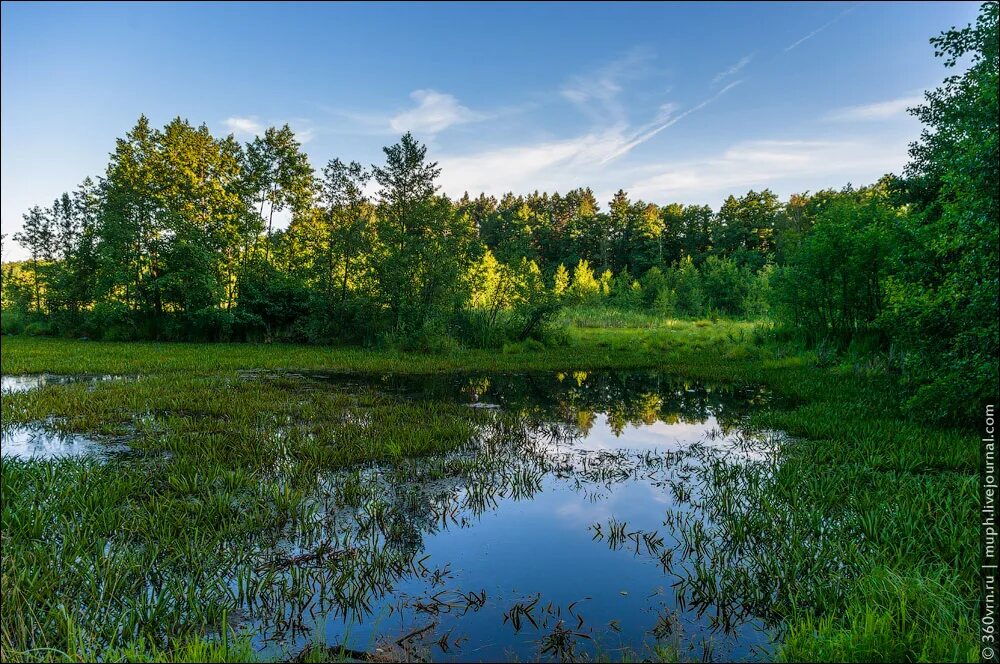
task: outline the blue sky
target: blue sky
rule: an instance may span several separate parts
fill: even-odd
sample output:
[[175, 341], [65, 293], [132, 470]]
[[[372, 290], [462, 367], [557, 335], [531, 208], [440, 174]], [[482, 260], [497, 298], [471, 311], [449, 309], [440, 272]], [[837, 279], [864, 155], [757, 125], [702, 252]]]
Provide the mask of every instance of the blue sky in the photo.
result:
[[[443, 170], [441, 185], [446, 193], [560, 190], [590, 185], [604, 203], [618, 187], [648, 201], [720, 204], [726, 195], [769, 186], [779, 194], [870, 182], [886, 171], [900, 171], [919, 126], [904, 110], [947, 74], [927, 40], [946, 28], [975, 20], [978, 3], [460, 4], [38, 4], [2, 3], [2, 184], [2, 230], [13, 235], [27, 207], [47, 203], [88, 176], [101, 175], [115, 142], [143, 112], [158, 126], [178, 115], [246, 140], [270, 124], [290, 123], [317, 168], [335, 156], [364, 163], [381, 160], [381, 149], [408, 129], [425, 142]], [[23, 254], [10, 242], [3, 258], [15, 259]]]

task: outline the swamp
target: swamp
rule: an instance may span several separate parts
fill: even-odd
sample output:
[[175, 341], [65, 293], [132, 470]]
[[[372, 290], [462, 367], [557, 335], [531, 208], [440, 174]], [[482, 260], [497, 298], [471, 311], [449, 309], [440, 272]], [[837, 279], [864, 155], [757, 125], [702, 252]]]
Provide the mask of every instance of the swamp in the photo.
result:
[[[120, 344], [130, 355], [104, 344], [7, 338], [3, 365], [66, 368], [67, 356], [83, 371], [3, 376], [4, 624], [6, 643], [22, 643], [26, 657], [51, 658], [43, 643], [64, 642], [73, 658], [212, 659], [426, 661], [769, 660], [812, 645], [798, 629], [813, 629], [814, 609], [850, 612], [867, 592], [910, 592], [912, 614], [885, 607], [886, 630], [901, 624], [941, 656], [961, 658], [970, 644], [954, 640], [954, 621], [929, 630], [925, 621], [946, 608], [958, 625], [972, 619], [964, 599], [974, 579], [952, 563], [975, 548], [974, 440], [961, 432], [921, 430], [888, 411], [877, 415], [871, 393], [888, 387], [875, 375], [836, 376], [721, 322], [655, 330], [582, 330], [565, 353], [414, 357], [415, 371], [395, 370], [399, 358], [378, 352], [270, 347], [268, 363], [298, 362], [302, 369], [238, 368], [262, 347], [231, 345], [182, 346], [187, 354], [228, 367], [209, 371], [166, 366], [157, 359], [173, 344]], [[593, 370], [550, 368], [575, 357], [600, 367]], [[656, 367], [630, 367], [630, 352], [659, 359]], [[813, 412], [836, 402], [848, 408], [822, 421]], [[911, 654], [912, 641], [897, 636], [898, 653]], [[454, 360], [472, 369], [448, 370]], [[607, 352], [624, 366], [608, 366]]]
[[0, 662], [997, 662], [996, 487], [995, 407], [1000, 397], [1000, 109], [1000, 3], [990, 2], [856, 3], [333, 3], [48, 3], [0, 2], [3, 161], [0, 270]]

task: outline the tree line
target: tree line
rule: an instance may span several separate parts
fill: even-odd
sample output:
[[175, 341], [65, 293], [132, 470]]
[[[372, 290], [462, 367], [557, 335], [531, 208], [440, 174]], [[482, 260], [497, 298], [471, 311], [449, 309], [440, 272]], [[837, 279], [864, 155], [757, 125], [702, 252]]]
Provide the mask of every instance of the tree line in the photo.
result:
[[[3, 267], [3, 330], [125, 339], [265, 340], [386, 343], [425, 349], [460, 342], [483, 347], [543, 337], [559, 307], [574, 303], [652, 311], [667, 316], [771, 316], [812, 344], [857, 345], [889, 353], [912, 386], [913, 406], [948, 417], [997, 392], [997, 4], [986, 3], [975, 25], [947, 31], [930, 41], [947, 66], [967, 65], [911, 111], [925, 124], [905, 171], [866, 186], [797, 194], [783, 201], [768, 189], [728, 197], [717, 211], [707, 205], [655, 204], [618, 192], [603, 207], [588, 187], [564, 193], [446, 198], [435, 184], [441, 170], [410, 133], [384, 151], [384, 163], [367, 166], [334, 159], [316, 172], [287, 124], [243, 144], [177, 118], [158, 130], [144, 116], [117, 142], [104, 174], [59, 197], [50, 207], [29, 209], [16, 239], [31, 258]], [[292, 218], [286, 229], [275, 228], [276, 215]]]
[[[752, 307], [740, 295], [745, 286], [769, 273], [775, 261], [774, 238], [782, 234], [790, 210], [769, 190], [729, 198], [717, 212], [707, 205], [661, 205], [631, 200], [623, 190], [614, 195], [605, 212], [590, 188], [565, 193], [446, 198], [434, 184], [441, 171], [410, 133], [385, 149], [385, 163], [368, 167], [335, 159], [315, 173], [289, 126], [272, 128], [245, 145], [178, 118], [157, 130], [142, 116], [114, 150], [105, 175], [61, 196], [48, 208], [32, 207], [14, 238], [26, 248], [31, 258], [6, 270], [3, 290], [5, 309], [25, 315], [10, 317], [9, 327], [34, 320], [35, 329], [94, 337], [223, 340], [355, 341], [445, 334], [491, 342], [533, 336], [561, 303], [610, 303], [622, 306], [654, 306], [658, 311], [685, 315], [766, 313], [767, 301], [761, 292]], [[275, 229], [275, 215], [287, 211], [292, 218], [287, 228]]]

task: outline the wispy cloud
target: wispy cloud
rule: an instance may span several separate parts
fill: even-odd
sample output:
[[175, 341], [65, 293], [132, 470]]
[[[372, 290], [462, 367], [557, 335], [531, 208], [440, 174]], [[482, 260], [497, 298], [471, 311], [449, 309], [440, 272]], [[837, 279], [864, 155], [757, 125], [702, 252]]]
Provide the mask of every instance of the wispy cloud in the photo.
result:
[[905, 115], [908, 108], [918, 105], [924, 100], [919, 96], [909, 96], [865, 105], [853, 106], [834, 110], [825, 116], [827, 120], [838, 121], [875, 121], [889, 119]]
[[254, 117], [245, 117], [233, 116], [225, 119], [223, 122], [228, 131], [236, 135], [247, 136], [251, 137], [257, 135], [263, 131], [263, 125]]
[[624, 155], [639, 145], [649, 140], [661, 132], [693, 113], [705, 107], [741, 83], [741, 79], [730, 83], [710, 97], [679, 114], [669, 116], [644, 127], [639, 130], [629, 140], [602, 159], [601, 164], [606, 163]]
[[312, 141], [317, 136], [317, 130], [311, 126], [308, 126], [297, 122], [295, 123], [289, 123], [299, 143], [303, 145]]
[[489, 114], [474, 111], [463, 105], [452, 95], [429, 89], [420, 89], [412, 92], [409, 96], [417, 103], [416, 107], [400, 113], [389, 119], [389, 127], [395, 132], [414, 131], [428, 133], [437, 133], [455, 125], [479, 121], [489, 118]]
[[[521, 187], [542, 188], [548, 185], [558, 189], [569, 178], [578, 178], [580, 185], [601, 177], [604, 165], [624, 155], [690, 115], [704, 108], [740, 84], [740, 80], [730, 82], [707, 98], [687, 109], [674, 102], [661, 103], [653, 119], [639, 126], [630, 124], [621, 96], [624, 91], [623, 80], [636, 77], [637, 68], [646, 67], [653, 57], [649, 51], [635, 50], [623, 58], [613, 61], [588, 75], [576, 76], [560, 89], [560, 95], [577, 106], [595, 121], [594, 128], [577, 136], [487, 150], [471, 154], [441, 157], [443, 188], [459, 195], [465, 190], [498, 194]], [[744, 68], [753, 56], [747, 56], [724, 73], [728, 76]]]
[[602, 166], [601, 157], [629, 140], [618, 130], [588, 133], [574, 138], [437, 158], [443, 170], [440, 183], [444, 192], [459, 197], [466, 191], [499, 196], [508, 191], [523, 193], [534, 190], [564, 191], [581, 186], [592, 186], [601, 201], [607, 201], [615, 190], [623, 187], [631, 196], [660, 203], [672, 202], [720, 204], [727, 195], [768, 186], [782, 196], [801, 190], [843, 186], [848, 180], [870, 181], [887, 172], [900, 169], [907, 159], [908, 136], [897, 136], [878, 140], [851, 138], [836, 140], [769, 139], [737, 142], [720, 153], [701, 158], [628, 165], [611, 169]]
[[[459, 197], [464, 191], [500, 195], [508, 191], [525, 191], [538, 188], [565, 189], [585, 185], [603, 156], [622, 145], [626, 139], [618, 127], [605, 130], [590, 132], [572, 138], [506, 147], [460, 155], [442, 156], [437, 159], [442, 169], [441, 184], [444, 191]], [[577, 183], [567, 187], [567, 182]]]
[[303, 118], [297, 118], [292, 120], [264, 123], [255, 116], [242, 117], [238, 116], [232, 116], [223, 120], [223, 124], [228, 132], [242, 138], [252, 138], [263, 134], [267, 126], [280, 126], [287, 123], [295, 134], [297, 140], [302, 144], [308, 143], [316, 137], [316, 130], [311, 121]]
[[654, 200], [705, 201], [719, 201], [727, 194], [746, 190], [753, 187], [769, 187], [784, 195], [803, 189], [827, 186], [840, 187], [853, 177], [865, 182], [906, 164], [908, 140], [903, 137], [879, 141], [850, 139], [836, 140], [760, 140], [739, 142], [715, 157], [647, 166], [647, 175], [635, 180], [626, 190], [635, 196]]
[[829, 21], [795, 41], [784, 49], [785, 53], [795, 48], [828, 28], [849, 13], [853, 11], [856, 5], [846, 9]]
[[742, 70], [747, 65], [748, 65], [753, 58], [753, 54], [742, 57], [738, 62], [728, 69], [720, 72], [712, 79], [712, 85], [717, 84], [723, 80], [736, 74]]
[[625, 55], [602, 66], [593, 71], [571, 77], [560, 89], [560, 95], [594, 120], [603, 123], [625, 123], [627, 114], [626, 110], [620, 99], [620, 94], [626, 81], [639, 78], [648, 72], [649, 64], [655, 57], [655, 53], [648, 48], [634, 48]]

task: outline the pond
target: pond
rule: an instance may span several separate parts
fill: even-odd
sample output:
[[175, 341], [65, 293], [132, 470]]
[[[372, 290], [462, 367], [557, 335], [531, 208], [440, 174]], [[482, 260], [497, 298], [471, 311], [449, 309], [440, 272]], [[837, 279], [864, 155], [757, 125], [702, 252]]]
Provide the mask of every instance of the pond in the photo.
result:
[[[354, 657], [382, 661], [458, 661], [624, 659], [731, 661], [771, 659], [776, 626], [760, 610], [767, 597], [749, 607], [728, 590], [748, 567], [747, 554], [719, 523], [755, 507], [749, 487], [771, 473], [785, 438], [778, 432], [750, 429], [748, 416], [775, 401], [763, 387], [748, 385], [712, 385], [654, 372], [574, 372], [557, 373], [405, 375], [247, 372], [239, 380], [290, 380], [303, 389], [358, 393], [376, 391], [398, 399], [467, 404], [475, 433], [466, 444], [444, 455], [357, 467], [320, 475], [311, 501], [314, 517], [249, 541], [249, 557], [226, 579], [238, 610], [229, 615], [234, 626], [248, 631], [263, 658], [294, 659], [316, 642], [344, 648]], [[118, 447], [82, 436], [57, 434], [45, 422], [3, 428], [2, 454], [40, 458], [110, 455]], [[66, 382], [109, 380], [113, 376], [3, 377], [3, 394]], [[118, 455], [119, 463], [143, 463], [140, 457]]]
[[720, 477], [732, 469], [767, 466], [784, 439], [775, 432], [747, 432], [746, 416], [772, 399], [759, 387], [712, 386], [649, 372], [578, 372], [574, 373], [427, 376], [299, 374], [302, 380], [339, 389], [379, 389], [406, 399], [449, 400], [497, 412], [471, 445], [448, 455], [356, 469], [327, 478], [322, 506], [323, 535], [287, 539], [279, 556], [299, 568], [300, 578], [287, 580], [286, 596], [299, 595], [300, 603], [261, 625], [258, 643], [266, 653], [289, 656], [314, 639], [385, 659], [460, 661], [611, 659], [657, 657], [722, 661], [768, 659], [774, 633], [742, 606], [718, 596], [712, 557], [720, 549], [710, 542]]
[[32, 374], [30, 375], [10, 375], [0, 377], [0, 393], [18, 393], [41, 388], [47, 385], [58, 385], [82, 382], [87, 383], [94, 383], [112, 380], [121, 380], [123, 376], [111, 375], [92, 375], [88, 374], [72, 375], [46, 374]]

